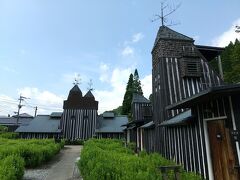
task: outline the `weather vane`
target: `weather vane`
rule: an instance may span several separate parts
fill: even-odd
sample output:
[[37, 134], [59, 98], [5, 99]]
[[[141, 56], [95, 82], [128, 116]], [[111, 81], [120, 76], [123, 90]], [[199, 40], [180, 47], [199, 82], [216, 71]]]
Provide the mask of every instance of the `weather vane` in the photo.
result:
[[80, 74], [75, 74], [75, 76], [74, 80], [73, 85], [77, 85], [81, 84], [81, 81]]
[[[157, 14], [154, 15], [156, 18], [150, 21], [153, 22], [154, 22], [160, 19], [161, 21], [161, 25], [163, 26], [166, 25], [164, 24], [168, 22], [167, 17], [176, 11], [181, 5], [181, 3], [180, 3], [176, 6], [174, 8], [170, 8], [168, 4], [166, 5], [165, 6], [165, 2], [161, 2], [161, 15]], [[177, 23], [173, 24], [171, 20], [171, 23], [165, 26], [170, 26], [177, 25], [180, 23]], [[168, 8], [170, 9], [168, 13], [167, 10], [165, 15], [165, 9]]]
[[92, 79], [90, 79], [90, 81], [88, 83], [88, 88], [86, 88], [90, 91], [93, 91], [95, 89], [92, 88], [93, 84]]

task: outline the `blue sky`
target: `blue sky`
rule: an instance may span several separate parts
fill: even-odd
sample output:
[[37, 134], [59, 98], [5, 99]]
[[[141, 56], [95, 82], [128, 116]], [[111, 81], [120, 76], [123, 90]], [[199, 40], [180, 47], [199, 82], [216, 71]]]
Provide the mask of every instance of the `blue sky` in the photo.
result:
[[[34, 113], [32, 106], [39, 106], [39, 113], [48, 113], [52, 111], [62, 111], [62, 99], [66, 99], [75, 76], [80, 73], [81, 79], [80, 87], [85, 94], [90, 78], [93, 82], [94, 94], [99, 103], [99, 112], [115, 108], [121, 104], [129, 74], [137, 67], [143, 86], [144, 94], [147, 98], [151, 92], [151, 51], [156, 34], [161, 21], [151, 22], [155, 14], [159, 14], [161, 1], [157, 0], [124, 0], [120, 1], [114, 0], [104, 0], [100, 1], [94, 0], [23, 0], [0, 0], [0, 114], [5, 115], [17, 110], [17, 100], [20, 93], [30, 99], [26, 100], [25, 105], [20, 112]], [[234, 31], [234, 25], [240, 24], [239, 0], [226, 1], [211, 0], [194, 1], [186, 0], [181, 2], [181, 7], [168, 19], [181, 24], [170, 27], [177, 31], [194, 38], [196, 44], [222, 46], [227, 45], [229, 41], [235, 39], [238, 35]], [[173, 7], [181, 1], [170, 0], [165, 2]]]

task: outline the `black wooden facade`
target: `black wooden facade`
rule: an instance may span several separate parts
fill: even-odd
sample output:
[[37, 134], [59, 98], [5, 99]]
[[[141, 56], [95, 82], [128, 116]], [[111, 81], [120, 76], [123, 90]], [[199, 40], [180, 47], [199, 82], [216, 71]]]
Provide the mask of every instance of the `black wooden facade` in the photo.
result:
[[[186, 170], [200, 173], [205, 179], [214, 179], [225, 178], [236, 179], [238, 175], [234, 166], [238, 166], [240, 155], [238, 142], [235, 142], [230, 134], [234, 130], [239, 130], [240, 116], [239, 101], [240, 91], [240, 86], [226, 86], [220, 76], [210, 67], [206, 58], [194, 44], [194, 40], [186, 36], [176, 32], [165, 26], [161, 26], [158, 32], [152, 52], [152, 79], [153, 101], [153, 121], [155, 125], [154, 131], [155, 135], [151, 139], [147, 139], [144, 147], [148, 150], [153, 149], [166, 157], [175, 161], [183, 165]], [[220, 155], [225, 153], [224, 157], [229, 157], [225, 163], [220, 161], [221, 167], [215, 163], [216, 159], [213, 143], [219, 144], [221, 139], [222, 145], [226, 139], [226, 147], [218, 148], [221, 149], [232, 149], [227, 151], [229, 155], [221, 150], [217, 151]], [[222, 128], [223, 134], [216, 134], [212, 135], [215, 127], [216, 132]], [[215, 141], [215, 137], [220, 137], [219, 141]], [[225, 172], [224, 169], [231, 169]], [[224, 170], [219, 172], [219, 168]], [[154, 142], [153, 148], [151, 142]]]
[[64, 109], [61, 121], [61, 127], [64, 139], [65, 138], [71, 140], [80, 139], [85, 140], [90, 138], [94, 136], [95, 133], [97, 116], [98, 103], [95, 99], [91, 92], [92, 91], [88, 91], [86, 95], [82, 97], [82, 93], [81, 91], [77, 85], [76, 85], [70, 90], [68, 98], [64, 103], [63, 109]]

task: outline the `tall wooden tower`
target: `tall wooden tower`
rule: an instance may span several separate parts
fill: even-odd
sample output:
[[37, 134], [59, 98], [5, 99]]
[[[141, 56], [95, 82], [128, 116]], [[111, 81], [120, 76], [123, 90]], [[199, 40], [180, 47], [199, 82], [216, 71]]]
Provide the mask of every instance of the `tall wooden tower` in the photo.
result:
[[96, 124], [98, 105], [98, 101], [95, 101], [95, 99], [93, 95], [90, 90], [87, 92], [85, 96], [82, 96], [82, 93], [77, 84], [75, 84], [73, 88], [69, 91], [68, 99], [64, 101], [63, 109], [64, 109], [61, 122], [61, 130], [62, 128], [64, 138], [71, 140], [79, 139], [83, 139], [83, 140], [91, 138], [95, 134]]

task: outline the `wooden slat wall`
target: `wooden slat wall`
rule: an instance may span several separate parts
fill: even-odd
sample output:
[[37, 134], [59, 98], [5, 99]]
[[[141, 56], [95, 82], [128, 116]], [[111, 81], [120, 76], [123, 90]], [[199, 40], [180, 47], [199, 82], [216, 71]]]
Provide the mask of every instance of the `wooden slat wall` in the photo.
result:
[[124, 133], [96, 133], [96, 137], [99, 139], [105, 138], [118, 139], [124, 139], [125, 138]]
[[[91, 138], [95, 133], [96, 126], [97, 110], [85, 109], [65, 109], [63, 113], [61, 124], [61, 126], [63, 133], [64, 138], [72, 140], [78, 139], [82, 139], [85, 140]], [[72, 118], [70, 117], [75, 116], [75, 120], [70, 119]], [[87, 119], [87, 121], [85, 117], [89, 117]]]
[[223, 100], [214, 101], [209, 104], [203, 105], [192, 110], [196, 118], [194, 123], [184, 126], [166, 127], [158, 126], [162, 122], [175, 116], [180, 113], [185, 111], [185, 109], [166, 111], [164, 107], [173, 104], [213, 86], [217, 86], [221, 85], [223, 81], [220, 78], [208, 65], [207, 61], [199, 57], [199, 59], [202, 71], [202, 75], [200, 78], [192, 77], [185, 78], [181, 77], [179, 68], [180, 64], [179, 61], [181, 58], [181, 52], [178, 56], [168, 57], [158, 56], [157, 52], [153, 52], [153, 68], [152, 72], [153, 106], [153, 119], [156, 126], [155, 131], [155, 139], [154, 146], [155, 151], [159, 152], [168, 159], [172, 159], [178, 163], [183, 165], [186, 170], [198, 172], [208, 179], [207, 155], [206, 154], [203, 120], [206, 115], [206, 110], [208, 106], [215, 109], [211, 116], [219, 116], [226, 111], [225, 109]]

